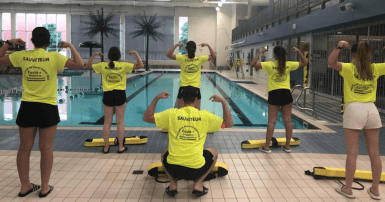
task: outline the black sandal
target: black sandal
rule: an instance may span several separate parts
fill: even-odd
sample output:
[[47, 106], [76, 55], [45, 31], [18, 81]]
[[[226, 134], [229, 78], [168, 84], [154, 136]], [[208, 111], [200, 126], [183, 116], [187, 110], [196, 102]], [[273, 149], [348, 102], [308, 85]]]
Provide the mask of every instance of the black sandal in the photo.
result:
[[174, 196], [179, 193], [178, 192], [177, 190], [170, 190], [172, 191], [169, 190], [170, 186], [169, 185], [166, 189], [166, 191], [165, 191], [169, 196], [174, 197], [176, 197]]
[[104, 146], [102, 150], [104, 154], [105, 154], [109, 153], [110, 149], [110, 146], [109, 146], [107, 151], [104, 151]]
[[126, 147], [123, 148], [125, 149], [121, 151], [120, 152], [118, 148], [118, 153], [122, 153], [126, 151], [127, 151], [128, 148]]
[[194, 191], [191, 193], [198, 197], [200, 197], [207, 194], [209, 189], [204, 186], [203, 187], [203, 191], [192, 190]]
[[28, 191], [22, 194], [23, 193], [19, 193], [18, 196], [20, 197], [24, 197], [35, 191], [39, 190], [40, 188], [40, 186], [38, 185], [34, 185], [36, 184], [31, 183], [32, 187], [33, 185], [32, 189], [31, 189]]
[[49, 191], [45, 194], [44, 195], [40, 193], [42, 192], [39, 193], [39, 197], [42, 198], [47, 196], [53, 191], [54, 187], [52, 186], [48, 186], [50, 187]]

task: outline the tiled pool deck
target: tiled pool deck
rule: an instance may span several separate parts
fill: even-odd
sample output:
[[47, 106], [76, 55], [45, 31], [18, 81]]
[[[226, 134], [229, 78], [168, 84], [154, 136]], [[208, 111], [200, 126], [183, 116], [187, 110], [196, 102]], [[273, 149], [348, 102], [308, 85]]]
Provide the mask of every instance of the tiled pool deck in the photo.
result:
[[[179, 181], [178, 188], [179, 193], [175, 198], [171, 198], [164, 194], [164, 188], [168, 185], [155, 182], [153, 178], [147, 175], [146, 169], [151, 163], [160, 161], [160, 151], [168, 146], [167, 134], [160, 131], [127, 131], [125, 135], [146, 135], [148, 139], [148, 144], [129, 146], [128, 152], [121, 154], [116, 153], [118, 147], [111, 147], [111, 154], [101, 154], [101, 148], [84, 148], [84, 140], [88, 138], [101, 137], [101, 130], [57, 130], [54, 142], [54, 164], [50, 182], [55, 188], [48, 198], [42, 199], [38, 198], [37, 192], [26, 198], [16, 197], [20, 187], [15, 159], [19, 143], [18, 129], [0, 129], [0, 202], [7, 201], [104, 201], [151, 202], [185, 202], [189, 201], [214, 202], [244, 202], [323, 201], [348, 201], [334, 191], [334, 187], [338, 186], [337, 182], [330, 180], [315, 180], [308, 176], [304, 175], [304, 171], [317, 166], [344, 168], [346, 148], [341, 126], [328, 126], [338, 133], [295, 133], [294, 136], [300, 138], [302, 144], [292, 147], [293, 154], [284, 153], [280, 148], [272, 148], [272, 154], [263, 154], [257, 150], [240, 150], [240, 142], [249, 139], [264, 139], [265, 132], [245, 132], [223, 131], [208, 135], [206, 146], [217, 148], [220, 154], [218, 161], [226, 163], [229, 167], [229, 175], [204, 183], [210, 190], [209, 194], [199, 199], [191, 195], [192, 187], [192, 182]], [[38, 134], [31, 157], [30, 174], [32, 183], [40, 184], [40, 154], [38, 150]], [[357, 169], [370, 170], [370, 162], [366, 153], [365, 140], [361, 136], [360, 143], [360, 154], [357, 165]], [[364, 190], [354, 192], [358, 198], [352, 201], [372, 201]], [[381, 134], [380, 143], [381, 158], [385, 163], [385, 137]], [[131, 173], [135, 170], [144, 170], [143, 175], [135, 175]], [[274, 137], [284, 137], [284, 133], [278, 131]], [[379, 190], [385, 195], [385, 186], [381, 185]], [[364, 182], [365, 187], [369, 187], [370, 183]], [[116, 136], [116, 131], [112, 131], [112, 136]], [[385, 133], [384, 128], [380, 134]]]
[[[342, 126], [338, 124], [324, 125], [321, 131], [311, 130], [295, 130], [292, 137], [298, 137], [301, 141], [301, 145], [292, 147], [292, 153], [288, 154], [279, 148], [272, 148], [272, 154], [263, 154], [256, 149], [248, 150], [241, 149], [240, 142], [250, 139], [265, 139], [265, 129], [249, 130], [225, 130], [208, 135], [205, 146], [216, 148], [219, 152], [219, 161], [227, 164], [229, 168], [229, 174], [225, 177], [214, 179], [203, 184], [210, 189], [209, 193], [201, 198], [192, 197], [192, 181], [178, 181], [178, 195], [174, 199], [164, 193], [164, 189], [168, 184], [157, 183], [153, 178], [147, 175], [147, 167], [152, 163], [160, 161], [160, 152], [168, 146], [167, 134], [157, 130], [126, 130], [125, 136], [139, 135], [148, 137], [148, 143], [143, 145], [130, 145], [128, 151], [122, 154], [117, 154], [117, 147], [111, 147], [110, 154], [101, 154], [102, 147], [88, 148], [84, 146], [84, 139], [102, 137], [102, 129], [96, 127], [87, 129], [61, 128], [57, 130], [54, 142], [54, 164], [50, 182], [55, 187], [53, 192], [46, 198], [40, 199], [37, 192], [25, 198], [17, 197], [20, 187], [16, 163], [17, 150], [19, 146], [19, 137], [18, 130], [7, 127], [0, 128], [0, 202], [17, 201], [29, 201], [102, 202], [212, 202], [308, 202], [373, 201], [365, 191], [354, 191], [356, 199], [348, 200], [335, 192], [334, 188], [338, 186], [338, 182], [331, 180], [315, 180], [311, 177], [304, 175], [304, 171], [317, 166], [328, 167], [344, 168], [346, 155], [346, 149]], [[30, 161], [30, 178], [32, 183], [40, 184], [40, 155], [37, 135]], [[365, 138], [361, 135], [359, 145], [359, 155], [356, 169], [363, 170], [370, 170], [370, 162], [366, 152]], [[265, 86], [252, 84], [239, 84], [250, 90], [256, 91], [263, 97], [267, 97]], [[379, 142], [382, 161], [385, 162], [385, 129], [382, 128]], [[276, 130], [274, 137], [284, 137], [285, 133], [281, 130]], [[136, 175], [132, 174], [134, 170], [144, 170], [144, 174]], [[116, 127], [112, 127], [111, 137], [116, 137]], [[385, 186], [381, 183], [380, 191], [385, 197]], [[245, 78], [257, 84], [258, 78]], [[370, 187], [370, 183], [363, 182], [366, 188]], [[310, 122], [310, 118], [300, 115], [306, 120]], [[296, 115], [300, 116], [299, 111], [293, 111]], [[230, 78], [236, 75], [224, 75]]]

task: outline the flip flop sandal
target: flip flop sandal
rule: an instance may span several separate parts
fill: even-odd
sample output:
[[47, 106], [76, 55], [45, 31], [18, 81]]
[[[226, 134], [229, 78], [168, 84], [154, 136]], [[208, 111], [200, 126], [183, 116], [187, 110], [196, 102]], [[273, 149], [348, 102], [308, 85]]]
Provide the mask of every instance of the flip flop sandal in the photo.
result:
[[203, 191], [192, 190], [194, 191], [191, 193], [198, 197], [200, 197], [207, 194], [209, 189], [204, 186], [203, 187]]
[[105, 154], [109, 153], [110, 149], [110, 148], [109, 146], [107, 151], [104, 151], [104, 146], [102, 150], [104, 154]]
[[32, 189], [31, 189], [28, 191], [22, 194], [23, 193], [19, 193], [18, 196], [20, 197], [24, 197], [35, 191], [39, 190], [40, 188], [40, 186], [38, 185], [34, 185], [36, 184], [31, 183], [32, 187], [33, 185]]
[[271, 153], [271, 150], [268, 151], [263, 148], [265, 147], [259, 147], [258, 149], [263, 152], [269, 154]]
[[178, 192], [177, 190], [169, 190], [170, 186], [169, 185], [166, 189], [166, 191], [165, 191], [169, 196], [174, 197], [176, 197], [174, 196], [179, 193]]
[[284, 146], [280, 147], [287, 153], [291, 153], [291, 150], [287, 150]]
[[124, 150], [120, 151], [118, 149], [118, 153], [122, 153], [126, 151], [127, 151], [128, 148], [126, 147], [124, 147]]
[[45, 194], [44, 195], [40, 193], [42, 192], [39, 193], [39, 197], [42, 198], [47, 196], [53, 191], [54, 187], [52, 186], [48, 186], [50, 187], [49, 191]]
[[352, 199], [356, 198], [355, 197], [352, 193], [352, 195], [350, 195], [342, 191], [342, 187], [344, 186], [340, 186], [340, 187], [335, 188], [335, 191], [344, 196], [347, 198]]
[[375, 200], [381, 200], [381, 197], [379, 196], [375, 196], [377, 195], [372, 194], [371, 190], [370, 192], [371, 187], [367, 189], [367, 191], [371, 198]]

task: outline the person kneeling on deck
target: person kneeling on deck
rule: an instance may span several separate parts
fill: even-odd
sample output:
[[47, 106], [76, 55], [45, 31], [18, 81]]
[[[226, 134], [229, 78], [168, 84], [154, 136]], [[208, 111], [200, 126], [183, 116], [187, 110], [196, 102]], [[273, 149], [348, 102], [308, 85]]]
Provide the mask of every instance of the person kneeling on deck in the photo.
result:
[[169, 128], [169, 146], [161, 154], [162, 161], [167, 175], [170, 180], [170, 186], [166, 188], [166, 193], [171, 196], [177, 195], [177, 180], [185, 179], [188, 180], [194, 180], [193, 194], [197, 196], [202, 196], [208, 193], [208, 189], [203, 186], [203, 181], [208, 174], [212, 171], [218, 157], [217, 151], [213, 148], [208, 148], [204, 149], [204, 145], [208, 131], [219, 131], [222, 125], [227, 128], [233, 127], [233, 120], [225, 99], [217, 95], [213, 95], [210, 99], [214, 102], [221, 102], [223, 109], [223, 119], [205, 110], [199, 110], [194, 107], [198, 94], [197, 88], [188, 86], [182, 89], [181, 96], [185, 104], [182, 108], [178, 109], [172, 108], [159, 113], [154, 114], [156, 105], [159, 99], [165, 99], [172, 95], [167, 92], [163, 92], [157, 95], [149, 106], [143, 118], [144, 122], [155, 123], [157, 128]]

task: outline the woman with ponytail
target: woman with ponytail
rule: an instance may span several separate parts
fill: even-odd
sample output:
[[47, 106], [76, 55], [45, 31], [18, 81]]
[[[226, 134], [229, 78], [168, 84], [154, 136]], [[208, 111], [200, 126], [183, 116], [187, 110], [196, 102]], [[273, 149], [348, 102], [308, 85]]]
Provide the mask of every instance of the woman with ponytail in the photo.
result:
[[183, 88], [187, 86], [191, 86], [197, 88], [198, 95], [197, 100], [194, 105], [196, 109], [200, 110], [200, 103], [201, 95], [200, 91], [201, 83], [201, 74], [202, 64], [209, 60], [215, 59], [216, 55], [213, 49], [207, 43], [203, 43], [199, 46], [203, 47], [207, 46], [210, 52], [210, 55], [195, 56], [196, 48], [196, 44], [194, 41], [190, 41], [186, 44], [186, 48], [188, 55], [173, 54], [174, 50], [178, 47], [183, 47], [184, 45], [180, 43], [176, 44], [171, 48], [170, 48], [166, 54], [168, 58], [175, 60], [179, 63], [181, 67], [180, 76], [180, 86], [177, 98], [178, 98], [178, 108], [184, 107], [184, 103], [182, 99], [182, 94]]
[[251, 63], [251, 67], [255, 67], [257, 70], [261, 69], [267, 72], [268, 86], [268, 125], [266, 135], [266, 142], [263, 147], [259, 148], [262, 152], [271, 153], [270, 148], [270, 144], [274, 131], [279, 109], [282, 108], [283, 117], [285, 125], [286, 135], [286, 145], [281, 147], [287, 153], [291, 152], [290, 146], [290, 142], [292, 135], [292, 131], [293, 129], [291, 120], [293, 99], [290, 90], [290, 71], [294, 71], [307, 65], [307, 60], [298, 48], [293, 47], [293, 51], [297, 52], [301, 59], [301, 62], [292, 62], [286, 60], [286, 52], [284, 48], [280, 46], [276, 46], [274, 49], [274, 57], [275, 61], [263, 62], [257, 62], [261, 55], [268, 50], [264, 48], [257, 54]]
[[136, 51], [129, 51], [128, 54], [130, 55], [134, 54], [138, 62], [135, 64], [117, 61], [121, 58], [121, 53], [118, 47], [110, 47], [108, 54], [109, 63], [105, 62], [101, 62], [96, 64], [92, 64], [93, 60], [95, 56], [102, 56], [102, 53], [98, 52], [93, 54], [90, 58], [87, 63], [87, 68], [92, 69], [97, 73], [102, 74], [102, 85], [104, 93], [102, 102], [105, 116], [104, 115], [103, 136], [105, 144], [104, 146], [103, 153], [109, 153], [109, 145], [110, 129], [112, 122], [113, 114], [116, 113], [117, 130], [118, 142], [119, 146], [118, 153], [122, 153], [127, 150], [127, 147], [124, 147], [124, 115], [126, 107], [126, 92], [125, 94], [126, 86], [126, 74], [131, 72], [135, 69], [139, 69], [144, 67], [141, 59], [139, 55]]
[[359, 42], [356, 53], [352, 51], [352, 58], [354, 58], [351, 63], [344, 63], [338, 62], [339, 52], [344, 48], [349, 49], [349, 43], [345, 41], [340, 41], [337, 45], [336, 49], [330, 54], [327, 65], [337, 70], [344, 79], [344, 94], [345, 108], [343, 118], [343, 125], [347, 150], [346, 169], [346, 185], [334, 189], [340, 194], [348, 198], [355, 198], [352, 191], [352, 185], [356, 168], [356, 162], [358, 155], [358, 144], [361, 129], [365, 136], [368, 153], [371, 163], [373, 181], [371, 186], [367, 191], [371, 198], [380, 200], [379, 184], [382, 170], [382, 165], [379, 150], [379, 135], [382, 125], [378, 110], [374, 103], [376, 101], [377, 81], [380, 76], [385, 74], [385, 63], [379, 64], [371, 64], [370, 59], [371, 58], [370, 47], [366, 42]]
[[[53, 142], [57, 127], [57, 125], [60, 121], [59, 113], [57, 105], [57, 71], [61, 70], [65, 67], [72, 69], [79, 69], [83, 67], [82, 59], [72, 44], [63, 41], [58, 44], [59, 47], [71, 49], [74, 59], [70, 59], [57, 52], [47, 52], [46, 49], [50, 44], [50, 33], [45, 27], [36, 27], [32, 32], [32, 36], [31, 40], [34, 45], [34, 50], [15, 52], [9, 55], [4, 55], [11, 44], [22, 45], [26, 43], [20, 39], [12, 39], [6, 42], [0, 49], [0, 64], [5, 66], [12, 65], [17, 68], [21, 68], [23, 73], [22, 80], [23, 87], [22, 100], [16, 120], [16, 124], [19, 126], [20, 144], [19, 150], [17, 156], [17, 165], [21, 186], [18, 197], [24, 197], [35, 191], [41, 189], [38, 197], [45, 197], [52, 192], [53, 188], [49, 183], [53, 162]], [[40, 164], [41, 172], [41, 186], [30, 183], [29, 174], [30, 167], [29, 162], [30, 156], [37, 130], [39, 130], [39, 146], [41, 154], [41, 160]]]

